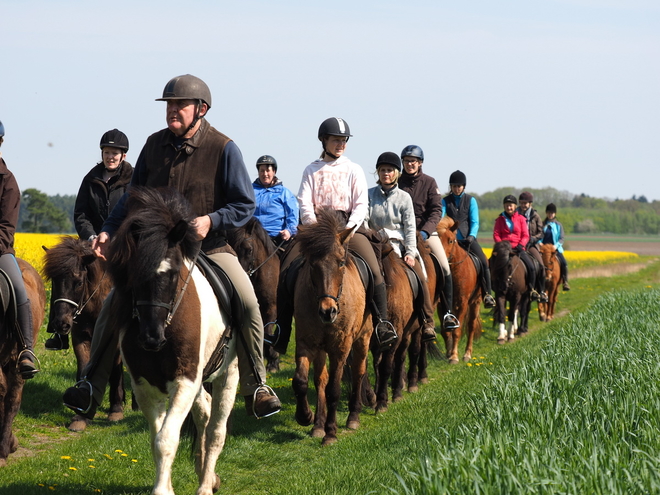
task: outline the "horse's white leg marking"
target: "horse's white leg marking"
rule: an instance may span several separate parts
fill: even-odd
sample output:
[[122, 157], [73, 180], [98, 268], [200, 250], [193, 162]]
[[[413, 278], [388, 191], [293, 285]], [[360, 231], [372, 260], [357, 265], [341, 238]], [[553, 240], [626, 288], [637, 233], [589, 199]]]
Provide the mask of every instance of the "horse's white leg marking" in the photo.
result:
[[502, 339], [506, 339], [507, 335], [505, 323], [500, 323], [499, 326], [499, 331], [498, 340]]
[[512, 324], [511, 332], [510, 337], [512, 340], [515, 336], [515, 332], [516, 332], [518, 328], [519, 315], [519, 311], [517, 308], [514, 312], [514, 316]]

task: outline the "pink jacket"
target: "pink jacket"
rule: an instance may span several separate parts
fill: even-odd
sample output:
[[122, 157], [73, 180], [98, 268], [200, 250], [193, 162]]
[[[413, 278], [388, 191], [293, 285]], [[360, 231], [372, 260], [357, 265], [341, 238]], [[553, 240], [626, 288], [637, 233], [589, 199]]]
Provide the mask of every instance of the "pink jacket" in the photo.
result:
[[511, 218], [513, 225], [513, 231], [510, 230], [504, 212], [497, 219], [495, 223], [493, 235], [494, 241], [498, 242], [506, 240], [510, 242], [513, 249], [514, 248], [519, 245], [524, 249], [529, 241], [529, 231], [525, 217], [516, 211]]

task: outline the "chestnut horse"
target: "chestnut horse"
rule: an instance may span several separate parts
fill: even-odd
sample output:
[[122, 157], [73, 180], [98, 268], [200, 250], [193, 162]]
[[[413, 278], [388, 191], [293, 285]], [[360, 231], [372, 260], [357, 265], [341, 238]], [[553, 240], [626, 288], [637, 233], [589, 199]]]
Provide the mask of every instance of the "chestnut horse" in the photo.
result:
[[437, 230], [446, 253], [452, 275], [453, 287], [453, 306], [452, 311], [461, 323], [460, 327], [447, 331], [443, 329], [442, 334], [445, 342], [447, 358], [451, 364], [458, 364], [458, 348], [464, 328], [467, 335], [467, 341], [463, 361], [467, 362], [471, 360], [474, 340], [480, 337], [482, 328], [480, 314], [480, 309], [483, 297], [477, 268], [475, 262], [465, 249], [460, 246], [455, 233], [458, 227], [454, 220], [449, 217], [445, 217], [438, 223]]
[[[156, 466], [156, 478], [152, 494], [173, 494], [171, 476], [182, 424], [191, 411], [197, 433], [194, 448], [195, 468], [199, 481], [198, 495], [210, 495], [220, 487], [220, 480], [215, 471], [215, 465], [225, 443], [227, 422], [235, 400], [238, 378], [235, 338], [231, 338], [227, 317], [220, 309], [211, 285], [195, 265], [200, 245], [190, 221], [194, 218], [186, 200], [175, 190], [132, 187], [126, 205], [128, 215], [115, 235], [108, 251], [108, 268], [115, 285], [110, 301], [112, 318], [109, 323], [120, 335], [122, 356], [130, 372], [134, 392], [149, 425], [153, 458]], [[211, 395], [206, 391], [203, 382], [211, 386]]]
[[540, 244], [540, 252], [542, 257], [546, 275], [545, 280], [545, 286], [548, 297], [548, 303], [538, 303], [539, 316], [541, 321], [550, 321], [554, 318], [555, 306], [561, 281], [561, 270], [559, 261], [557, 257], [556, 246], [552, 244]]
[[[105, 261], [95, 256], [91, 248], [91, 242], [71, 236], [64, 236], [56, 246], [45, 251], [43, 275], [52, 282], [48, 331], [67, 336], [70, 332], [77, 363], [76, 381], [83, 379], [82, 371], [89, 361], [91, 352], [91, 342], [95, 324], [103, 303], [112, 286], [110, 276], [106, 274]], [[123, 411], [125, 396], [123, 366], [118, 348], [115, 361], [109, 380], [109, 391], [110, 409], [107, 420], [115, 422], [123, 419]], [[83, 431], [92, 420], [76, 414], [68, 428], [73, 431]]]
[[[261, 315], [267, 334], [272, 335], [274, 323], [277, 317], [277, 288], [279, 280], [280, 262], [276, 247], [259, 221], [256, 217], [252, 217], [245, 226], [227, 231], [227, 240], [234, 250], [243, 268], [249, 274], [259, 305]], [[267, 371], [272, 373], [280, 370], [279, 354], [268, 344], [264, 341], [264, 356], [267, 362]]]
[[[364, 287], [353, 257], [349, 252], [348, 245], [353, 229], [346, 229], [344, 220], [339, 218], [340, 213], [330, 210], [320, 210], [317, 214], [317, 223], [300, 227], [296, 238], [305, 261], [299, 271], [294, 290], [294, 315], [296, 323], [296, 369], [292, 384], [297, 403], [295, 418], [300, 425], [307, 426], [313, 423], [312, 437], [323, 437], [322, 444], [327, 445], [337, 441], [337, 409], [341, 393], [341, 380], [348, 357], [352, 354], [352, 388], [349, 402], [348, 429], [359, 428], [359, 415], [362, 409], [361, 394], [366, 371], [369, 342], [373, 329]], [[309, 368], [311, 363], [314, 368], [314, 380], [317, 393], [316, 415], [312, 413], [307, 398]], [[325, 358], [329, 358], [330, 368], [328, 373]]]
[[[15, 301], [13, 297], [13, 289], [10, 284], [9, 279], [3, 272], [0, 282], [1, 288], [0, 315], [0, 467], [4, 467], [7, 462], [7, 457], [18, 449], [18, 441], [12, 430], [13, 422], [20, 408], [25, 381], [17, 371], [17, 364], [19, 353], [22, 347], [19, 331], [16, 327]], [[46, 294], [43, 282], [37, 271], [24, 260], [17, 258], [31, 306], [33, 329], [33, 342], [37, 341], [38, 332], [44, 319], [45, 314]]]
[[[508, 340], [513, 341], [517, 331], [523, 333], [527, 332], [527, 321], [530, 308], [530, 294], [526, 282], [526, 272], [524, 264], [514, 253], [508, 240], [495, 243], [490, 260], [490, 265], [493, 289], [495, 293], [496, 304], [494, 314], [494, 322], [499, 328], [497, 343], [503, 344]], [[504, 326], [508, 318], [508, 329]], [[509, 305], [507, 312], [507, 301]]]

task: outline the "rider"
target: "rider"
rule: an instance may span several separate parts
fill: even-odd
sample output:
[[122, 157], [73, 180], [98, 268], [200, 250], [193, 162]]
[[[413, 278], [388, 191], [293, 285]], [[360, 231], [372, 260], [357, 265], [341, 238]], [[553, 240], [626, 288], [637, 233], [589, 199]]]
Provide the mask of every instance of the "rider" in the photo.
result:
[[[458, 319], [451, 313], [453, 306], [453, 285], [451, 272], [445, 251], [437, 233], [437, 226], [442, 216], [442, 198], [434, 178], [422, 172], [422, 167], [424, 160], [423, 150], [418, 145], [408, 145], [401, 151], [401, 157], [403, 164], [403, 172], [399, 180], [399, 187], [404, 191], [409, 193], [413, 202], [416, 221], [416, 228], [439, 262], [443, 274], [444, 284], [442, 288], [443, 300], [446, 312], [443, 318], [442, 325], [445, 330], [453, 329], [460, 326]], [[430, 335], [426, 335], [426, 337], [430, 340]]]
[[[19, 213], [21, 194], [15, 176], [7, 167], [5, 162], [0, 152], [0, 216], [1, 220], [0, 225], [0, 270], [4, 271], [11, 281], [14, 291], [17, 308], [17, 320], [22, 348], [19, 354], [17, 368], [23, 379], [31, 379], [39, 371], [36, 367], [34, 361], [36, 357], [33, 351], [33, 325], [31, 308], [21, 271], [15, 258], [14, 239]], [[0, 121], [0, 147], [4, 141], [5, 130], [4, 125]]]
[[394, 250], [416, 274], [421, 283], [423, 295], [422, 322], [423, 340], [435, 339], [434, 308], [429, 294], [425, 271], [417, 247], [417, 239], [413, 204], [410, 195], [401, 190], [397, 184], [402, 169], [401, 160], [397, 154], [390, 152], [384, 152], [377, 158], [376, 169], [379, 185], [368, 190], [369, 206], [365, 222], [368, 227], [387, 236]]
[[505, 241], [509, 241], [514, 251], [520, 258], [526, 266], [528, 275], [527, 280], [527, 284], [533, 301], [539, 301], [539, 293], [534, 289], [535, 271], [533, 262], [525, 250], [529, 240], [529, 231], [525, 218], [516, 211], [517, 201], [514, 195], [507, 195], [503, 200], [504, 211], [500, 214], [496, 220], [494, 228], [493, 237], [495, 242]]
[[[326, 207], [343, 212], [347, 219], [347, 228], [353, 228], [354, 232], [348, 246], [366, 261], [373, 273], [374, 291], [371, 307], [376, 335], [382, 349], [388, 349], [397, 338], [397, 334], [387, 316], [387, 300], [386, 287], [376, 254], [362, 227], [368, 208], [367, 182], [363, 169], [344, 155], [348, 139], [352, 136], [348, 125], [343, 119], [332, 117], [322, 122], [318, 131], [318, 138], [322, 145], [323, 149], [320, 157], [305, 168], [297, 198], [300, 205], [301, 221], [304, 226], [316, 223], [316, 210]], [[277, 327], [270, 343], [279, 354], [285, 353], [290, 338], [293, 313], [293, 298], [287, 288], [287, 275], [289, 267], [300, 255], [300, 247], [294, 242], [282, 261], [277, 303], [278, 312]], [[299, 266], [297, 261], [293, 267]]]
[[537, 270], [537, 275], [535, 283], [536, 289], [540, 294], [539, 301], [543, 303], [548, 302], [548, 298], [545, 288], [545, 271], [541, 255], [537, 246], [543, 235], [543, 226], [539, 213], [532, 207], [533, 199], [533, 194], [524, 190], [519, 196], [519, 205], [517, 209], [518, 213], [525, 217], [528, 226], [530, 238], [526, 247], [527, 253], [538, 261]]
[[[74, 219], [75, 227], [80, 239], [92, 241], [98, 235], [106, 218], [124, 193], [131, 179], [133, 171], [132, 165], [125, 160], [129, 147], [129, 142], [127, 136], [117, 129], [112, 129], [103, 134], [100, 141], [101, 161], [89, 171], [83, 179], [76, 198], [74, 209]], [[69, 335], [61, 335], [55, 332], [45, 343], [46, 350], [61, 350], [69, 348]]]
[[277, 253], [282, 253], [288, 244], [292, 237], [296, 235], [299, 218], [299, 209], [297, 200], [291, 191], [283, 186], [282, 182], [276, 176], [278, 166], [275, 158], [269, 155], [264, 155], [257, 159], [256, 165], [258, 172], [258, 177], [252, 184], [255, 193], [256, 207], [254, 215], [260, 222], [276, 246], [280, 247]]
[[475, 198], [465, 193], [466, 176], [461, 170], [457, 170], [450, 175], [449, 182], [451, 193], [442, 199], [443, 215], [452, 218], [458, 225], [456, 232], [456, 237], [465, 248], [476, 255], [481, 262], [482, 290], [484, 294], [484, 307], [489, 308], [495, 307], [495, 301], [491, 293], [491, 281], [487, 258], [477, 240], [480, 223], [478, 205]]
[[568, 281], [568, 268], [566, 260], [563, 254], [564, 229], [562, 224], [556, 220], [556, 215], [557, 209], [555, 204], [551, 203], [546, 206], [546, 218], [543, 222], [543, 236], [540, 243], [556, 245], [557, 251], [557, 258], [559, 259], [561, 270], [561, 277], [563, 280], [563, 291], [569, 291], [570, 287]]
[[[200, 79], [189, 74], [172, 78], [164, 88], [162, 97], [156, 101], [166, 101], [166, 128], [151, 135], [140, 153], [130, 186], [174, 187], [186, 197], [197, 217], [191, 222], [202, 245], [202, 250], [227, 273], [244, 304], [244, 316], [240, 330], [242, 338], [237, 348], [240, 379], [240, 392], [245, 398], [246, 409], [257, 417], [267, 417], [280, 411], [281, 404], [274, 392], [265, 385], [266, 375], [262, 357], [263, 339], [263, 327], [256, 296], [248, 276], [227, 244], [224, 235], [225, 229], [240, 227], [248, 221], [254, 210], [254, 194], [239, 148], [232, 140], [212, 127], [205, 118], [211, 104], [210, 88]], [[113, 291], [104, 303], [94, 330], [90, 363], [82, 372], [83, 379], [64, 393], [64, 404], [90, 420], [101, 402], [108, 379], [118, 337], [108, 325], [109, 309]], [[125, 206], [125, 193], [106, 221], [98, 238], [94, 239], [92, 246], [98, 257], [104, 257], [111, 238], [127, 214]]]

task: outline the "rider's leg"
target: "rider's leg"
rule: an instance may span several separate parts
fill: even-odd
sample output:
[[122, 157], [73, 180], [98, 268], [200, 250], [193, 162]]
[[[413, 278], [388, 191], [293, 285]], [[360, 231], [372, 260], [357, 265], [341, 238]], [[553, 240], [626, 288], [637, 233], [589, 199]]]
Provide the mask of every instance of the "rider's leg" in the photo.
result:
[[563, 280], [563, 291], [570, 291], [570, 286], [568, 280], [568, 268], [566, 260], [562, 252], [557, 251], [557, 257], [560, 263], [560, 275]]
[[264, 333], [263, 324], [256, 295], [249, 277], [240, 264], [237, 257], [230, 253], [217, 253], [208, 256], [224, 270], [236, 289], [244, 307], [244, 316], [240, 330], [242, 337], [239, 341], [237, 347], [238, 361], [240, 380], [240, 392], [246, 399], [246, 407], [250, 413], [260, 418], [269, 416], [280, 411], [281, 403], [272, 389], [266, 385], [266, 372], [263, 360], [263, 341]]
[[470, 245], [470, 251], [477, 256], [481, 264], [481, 275], [482, 291], [484, 295], [484, 306], [487, 308], [493, 308], [495, 305], [495, 301], [491, 293], [492, 291], [490, 272], [488, 260], [483, 252], [483, 250], [475, 238]]
[[544, 303], [548, 301], [547, 293], [545, 289], [545, 270], [542, 257], [540, 253], [536, 247], [532, 246], [528, 251], [529, 255], [533, 257], [538, 264], [536, 266], [536, 282], [535, 280], [536, 289], [540, 294], [540, 302]]
[[434, 341], [436, 338], [434, 315], [434, 306], [429, 291], [428, 285], [425, 280], [425, 275], [420, 260], [416, 260], [415, 266], [413, 268], [421, 285], [422, 297], [422, 306], [421, 310], [422, 322], [422, 341]]
[[442, 287], [443, 301], [445, 305], [445, 312], [442, 323], [444, 330], [456, 328], [461, 325], [457, 318], [452, 314], [453, 306], [453, 282], [448, 260], [444, 249], [437, 233], [433, 233], [428, 239], [427, 242], [431, 250], [439, 261], [444, 278], [444, 283]]
[[372, 272], [374, 280], [374, 291], [372, 309], [372, 313], [376, 335], [380, 344], [381, 349], [387, 350], [398, 337], [395, 330], [389, 321], [387, 310], [387, 292], [384, 278], [373, 248], [370, 242], [363, 234], [356, 232], [349, 242], [349, 246], [353, 250], [365, 260], [369, 266]]
[[519, 254], [520, 259], [524, 264], [527, 270], [527, 277], [526, 281], [528, 290], [529, 290], [531, 295], [530, 297], [532, 301], [538, 301], [540, 296], [535, 288], [536, 272], [533, 261], [526, 251], [521, 251]]
[[279, 281], [277, 289], [277, 322], [272, 335], [264, 337], [277, 353], [283, 354], [286, 352], [292, 331], [292, 324], [294, 308], [293, 298], [293, 294], [288, 291], [287, 280], [290, 270], [296, 270], [300, 263], [296, 261], [300, 255], [300, 245], [293, 240], [294, 244], [281, 261], [281, 265]]

